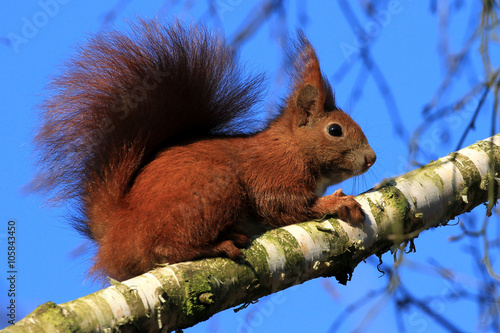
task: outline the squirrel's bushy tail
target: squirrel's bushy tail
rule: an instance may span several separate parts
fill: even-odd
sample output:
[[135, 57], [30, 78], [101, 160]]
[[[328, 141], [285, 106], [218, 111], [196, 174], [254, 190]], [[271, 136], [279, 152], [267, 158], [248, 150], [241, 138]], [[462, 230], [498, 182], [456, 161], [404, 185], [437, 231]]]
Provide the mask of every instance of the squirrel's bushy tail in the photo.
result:
[[[227, 133], [242, 126], [234, 121], [242, 121], [259, 96], [261, 75], [246, 77], [242, 76], [232, 51], [221, 38], [210, 33], [203, 27], [184, 27], [178, 23], [166, 27], [155, 21], [141, 21], [133, 26], [130, 36], [114, 31], [103, 33], [89, 39], [88, 43], [78, 49], [78, 55], [66, 64], [61, 74], [53, 79], [49, 87], [50, 96], [41, 106], [43, 120], [34, 141], [40, 153], [40, 169], [33, 183], [35, 191], [51, 192], [53, 200], [73, 200], [80, 211], [76, 217], [76, 228], [97, 242], [106, 229], [106, 216], [118, 207], [137, 173], [160, 149], [187, 139], [191, 140], [219, 133]], [[92, 216], [100, 216], [102, 220], [93, 227]]]

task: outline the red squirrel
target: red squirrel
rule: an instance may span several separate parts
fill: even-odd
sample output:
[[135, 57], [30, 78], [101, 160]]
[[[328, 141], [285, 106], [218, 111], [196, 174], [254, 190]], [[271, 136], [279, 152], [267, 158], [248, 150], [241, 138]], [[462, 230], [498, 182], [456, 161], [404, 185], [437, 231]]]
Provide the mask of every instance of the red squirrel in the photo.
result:
[[358, 202], [340, 190], [331, 195], [321, 197], [328, 186], [365, 172], [374, 164], [376, 157], [360, 127], [344, 112], [338, 108], [329, 82], [322, 74], [314, 49], [303, 34], [299, 33], [295, 47], [289, 54], [294, 65], [290, 75], [290, 91], [277, 116], [261, 131], [250, 134], [241, 132], [251, 110], [260, 98], [262, 75], [246, 75], [235, 59], [233, 50], [217, 35], [200, 26], [187, 26], [177, 23], [165, 26], [154, 20], [144, 20], [134, 25], [130, 34], [113, 31], [92, 36], [49, 85], [50, 95], [41, 106], [42, 121], [34, 140], [40, 153], [40, 169], [34, 181], [36, 191], [51, 191], [54, 200], [69, 200], [78, 208], [73, 220], [74, 226], [98, 245], [91, 273], [124, 280], [145, 272], [162, 263], [174, 263], [208, 257], [225, 256], [235, 260], [243, 256], [241, 249], [249, 245], [251, 239], [245, 229], [245, 220], [254, 220], [268, 227], [278, 227], [323, 217], [330, 214], [354, 224], [362, 223], [364, 214]]

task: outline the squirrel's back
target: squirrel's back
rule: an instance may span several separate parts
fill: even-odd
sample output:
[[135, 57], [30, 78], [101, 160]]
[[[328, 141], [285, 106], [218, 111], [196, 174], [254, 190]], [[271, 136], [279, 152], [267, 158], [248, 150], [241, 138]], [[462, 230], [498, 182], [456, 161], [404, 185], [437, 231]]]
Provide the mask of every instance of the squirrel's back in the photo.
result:
[[88, 43], [79, 48], [77, 56], [65, 65], [61, 74], [53, 79], [49, 87], [51, 95], [41, 106], [43, 119], [34, 141], [41, 152], [39, 172], [34, 182], [35, 191], [52, 192], [54, 201], [71, 199], [76, 204], [75, 227], [89, 237], [98, 241], [105, 231], [105, 223], [91, 224], [88, 219], [97, 214], [102, 221], [115, 205], [123, 205], [121, 201], [140, 169], [164, 147], [171, 146], [178, 142], [238, 131], [248, 112], [258, 98], [262, 76], [244, 76], [235, 59], [233, 52], [220, 37], [199, 26], [185, 27], [178, 23], [166, 26], [152, 19], [135, 24], [130, 35], [114, 31], [99, 34], [89, 39]]

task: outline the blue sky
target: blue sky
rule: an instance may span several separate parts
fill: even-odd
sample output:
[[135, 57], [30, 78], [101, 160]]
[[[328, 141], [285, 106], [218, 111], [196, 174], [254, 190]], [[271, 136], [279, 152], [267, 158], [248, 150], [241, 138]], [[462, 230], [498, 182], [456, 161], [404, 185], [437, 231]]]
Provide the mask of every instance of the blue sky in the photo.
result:
[[[366, 190], [383, 179], [414, 169], [408, 161], [408, 136], [423, 122], [422, 109], [432, 98], [446, 74], [442, 54], [439, 48], [438, 21], [429, 1], [400, 0], [381, 3], [374, 18], [369, 18], [359, 10], [359, 2], [350, 2], [362, 27], [352, 28], [336, 1], [310, 2], [305, 6], [289, 6], [285, 20], [275, 15], [258, 30], [255, 36], [242, 46], [239, 58], [254, 71], [267, 71], [269, 90], [261, 112], [276, 104], [287, 82], [283, 70], [283, 56], [279, 39], [281, 32], [301, 26], [316, 49], [323, 69], [335, 90], [338, 104], [352, 115], [364, 130], [378, 157], [376, 165], [365, 175], [341, 184], [345, 192], [355, 194]], [[44, 0], [26, 3], [10, 2], [3, 5], [0, 23], [0, 37], [11, 39], [12, 45], [0, 44], [0, 88], [3, 143], [1, 147], [0, 236], [0, 274], [6, 275], [6, 250], [7, 222], [12, 219], [16, 224], [16, 254], [17, 275], [16, 288], [17, 320], [23, 317], [46, 301], [65, 303], [101, 288], [86, 278], [89, 256], [77, 254], [88, 244], [65, 222], [65, 209], [45, 206], [42, 197], [21, 191], [33, 175], [34, 152], [30, 141], [36, 124], [36, 105], [43, 100], [43, 88], [62, 63], [72, 55], [75, 44], [101, 29], [105, 15], [116, 4], [112, 1], [90, 2]], [[388, 282], [376, 269], [377, 258], [371, 258], [358, 266], [350, 283], [343, 287], [331, 279], [317, 279], [267, 298], [239, 313], [228, 310], [186, 332], [276, 332], [328, 332], [335, 319], [350, 304], [372, 291], [382, 289]], [[416, 241], [417, 253], [406, 256], [401, 273], [405, 287], [419, 297], [439, 295], [430, 305], [458, 326], [471, 330], [475, 328], [479, 309], [472, 301], [446, 301], [446, 297], [457, 284], [474, 291], [478, 284], [474, 263], [465, 251], [472, 242], [449, 242], [448, 237], [459, 234], [458, 227], [443, 227], [425, 232]], [[220, 20], [209, 19], [204, 2], [194, 2], [192, 7], [177, 4], [168, 7], [161, 1], [121, 1], [125, 6], [115, 19], [113, 25], [122, 30], [136, 17], [164, 17], [166, 22], [178, 17], [188, 22], [201, 20], [223, 32], [230, 41], [253, 7], [245, 1], [222, 0], [216, 2], [224, 9]], [[430, 124], [421, 142], [427, 153], [419, 155], [419, 162], [424, 163], [453, 151], [473, 112], [478, 100], [474, 100], [460, 112], [448, 117], [438, 124]], [[389, 297], [368, 299], [355, 313], [347, 315], [339, 330], [345, 333], [364, 328], [371, 332], [396, 331], [394, 306]], [[459, 51], [472, 27], [477, 26], [480, 9], [478, 1], [450, 1], [449, 50], [454, 53]], [[462, 96], [473, 86], [484, 79], [484, 71], [478, 56], [478, 45], [474, 44], [467, 64], [437, 105], [446, 106]], [[371, 56], [391, 90], [405, 133], [402, 140], [393, 127], [395, 118], [388, 110], [380, 89], [370, 72], [365, 71], [357, 55], [359, 48], [369, 42]], [[440, 327], [416, 309], [409, 308], [403, 320], [409, 332], [437, 332]], [[488, 99], [474, 129], [464, 142], [466, 146], [489, 136], [492, 101]], [[437, 263], [458, 273], [452, 282], [429, 272], [429, 263]], [[5, 307], [8, 301], [6, 277], [0, 281], [0, 327], [6, 326]], [[478, 207], [472, 214], [478, 222], [483, 220], [485, 207]], [[349, 69], [343, 77], [333, 75], [345, 64]], [[375, 317], [364, 327], [359, 323], [376, 313]], [[383, 259], [389, 267], [393, 260], [387, 253]], [[370, 33], [364, 36], [362, 28]]]

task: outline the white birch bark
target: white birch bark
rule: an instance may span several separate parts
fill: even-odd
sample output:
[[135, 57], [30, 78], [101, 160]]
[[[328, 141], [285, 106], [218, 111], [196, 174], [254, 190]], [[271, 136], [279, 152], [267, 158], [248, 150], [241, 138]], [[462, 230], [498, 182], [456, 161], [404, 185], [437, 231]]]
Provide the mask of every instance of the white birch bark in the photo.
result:
[[246, 263], [242, 264], [223, 258], [214, 258], [165, 266], [121, 283], [113, 281], [111, 287], [73, 301], [58, 305], [50, 302], [42, 305], [21, 321], [3, 330], [5, 332], [109, 332], [118, 330], [124, 332], [166, 332], [180, 328], [189, 327], [224, 309], [251, 302], [261, 297], [317, 277], [335, 276], [342, 284], [347, 282], [357, 264], [371, 255], [384, 253], [392, 246], [417, 236], [422, 231], [446, 223], [451, 219], [485, 202], [489, 202], [489, 211], [498, 197], [500, 164], [500, 133], [491, 138], [484, 140], [416, 170], [386, 182], [377, 189], [369, 191], [356, 197], [366, 211], [366, 219], [362, 228], [334, 219], [302, 223], [269, 231], [254, 240], [252, 246], [245, 251]]

